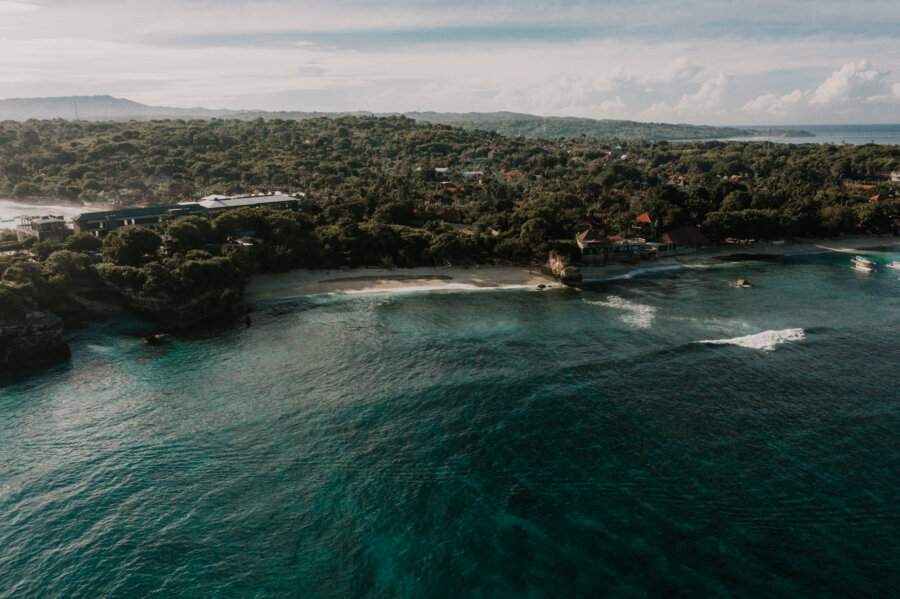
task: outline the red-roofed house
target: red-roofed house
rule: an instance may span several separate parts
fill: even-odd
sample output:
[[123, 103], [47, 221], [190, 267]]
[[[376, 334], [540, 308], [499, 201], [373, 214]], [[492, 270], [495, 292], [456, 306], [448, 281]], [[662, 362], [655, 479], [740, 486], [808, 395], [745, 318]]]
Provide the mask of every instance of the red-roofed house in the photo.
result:
[[653, 220], [648, 213], [644, 212], [631, 221], [631, 228], [638, 231], [645, 232], [655, 230], [658, 224], [657, 221]]

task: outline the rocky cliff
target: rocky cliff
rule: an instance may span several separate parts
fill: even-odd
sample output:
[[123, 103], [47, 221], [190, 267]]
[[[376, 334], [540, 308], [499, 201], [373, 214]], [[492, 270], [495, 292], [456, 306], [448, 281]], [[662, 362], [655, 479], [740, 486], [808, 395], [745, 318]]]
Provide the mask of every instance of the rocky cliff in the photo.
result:
[[65, 360], [70, 357], [70, 348], [63, 338], [63, 320], [54, 315], [37, 312], [28, 313], [24, 320], [0, 322], [0, 368], [26, 368], [37, 367]]
[[547, 263], [541, 267], [542, 271], [546, 274], [553, 276], [566, 285], [573, 287], [579, 287], [582, 281], [582, 274], [579, 268], [572, 266], [567, 266], [561, 258], [552, 254]]

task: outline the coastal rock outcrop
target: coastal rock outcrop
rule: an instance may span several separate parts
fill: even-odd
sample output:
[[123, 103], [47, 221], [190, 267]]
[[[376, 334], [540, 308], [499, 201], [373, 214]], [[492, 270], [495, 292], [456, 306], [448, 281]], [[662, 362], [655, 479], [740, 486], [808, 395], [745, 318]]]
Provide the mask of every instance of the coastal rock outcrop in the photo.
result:
[[174, 299], [164, 296], [151, 296], [119, 289], [114, 293], [108, 295], [109, 300], [121, 302], [132, 312], [139, 316], [155, 322], [166, 329], [183, 330], [202, 322], [223, 318], [233, 318], [241, 313], [238, 306], [242, 296], [242, 289], [227, 288], [225, 289], [214, 289], [187, 299]]
[[565, 285], [573, 287], [580, 287], [582, 280], [582, 274], [579, 268], [566, 265], [563, 259], [552, 254], [547, 263], [541, 267], [542, 273], [553, 276]]
[[241, 290], [231, 289], [215, 289], [183, 301], [172, 301], [165, 298], [156, 298], [133, 294], [128, 299], [131, 307], [135, 312], [156, 322], [168, 328], [177, 329], [185, 329], [202, 322], [222, 318], [232, 318], [238, 314], [237, 306], [241, 298]]
[[0, 368], [27, 368], [43, 366], [68, 359], [71, 355], [70, 348], [63, 338], [63, 320], [55, 315], [38, 312], [31, 312], [25, 316], [24, 320], [0, 322]]

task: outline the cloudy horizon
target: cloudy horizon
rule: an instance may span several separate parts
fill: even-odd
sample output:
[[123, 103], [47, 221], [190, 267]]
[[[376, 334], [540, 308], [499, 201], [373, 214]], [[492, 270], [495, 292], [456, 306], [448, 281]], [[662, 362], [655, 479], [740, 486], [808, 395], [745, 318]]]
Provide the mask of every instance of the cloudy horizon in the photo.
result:
[[536, 114], [723, 125], [900, 123], [900, 44], [897, 36], [900, 6], [882, 1], [791, 3], [749, 0], [735, 8], [719, 2], [689, 2], [672, 8], [660, 0], [639, 0], [626, 5], [602, 2], [532, 0], [481, 5], [466, 1], [449, 6], [432, 1], [387, 0], [376, 5], [358, 0], [336, 0], [330, 3], [237, 0], [130, 2], [50, 0], [0, 0], [0, 98], [107, 94], [153, 105], [266, 110], [403, 112], [408, 111], [510, 111]]

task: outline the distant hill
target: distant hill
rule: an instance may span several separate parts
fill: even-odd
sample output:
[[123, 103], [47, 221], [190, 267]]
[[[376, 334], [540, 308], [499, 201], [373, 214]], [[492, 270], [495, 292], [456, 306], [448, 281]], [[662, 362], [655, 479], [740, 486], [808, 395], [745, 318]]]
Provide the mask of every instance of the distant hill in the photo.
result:
[[[356, 115], [393, 116], [401, 114], [415, 120], [461, 127], [467, 129], [491, 130], [507, 136], [544, 137], [575, 137], [581, 135], [612, 138], [657, 140], [668, 139], [709, 139], [759, 135], [760, 131], [727, 127], [722, 127], [566, 117], [546, 117], [512, 112], [466, 113], [413, 112], [405, 113], [264, 111], [150, 106], [129, 100], [106, 95], [39, 98], [17, 98], [0, 100], [0, 120], [56, 119], [102, 121], [233, 118], [242, 120], [265, 119], [303, 120], [312, 118]], [[791, 131], [794, 136], [804, 132]]]
[[718, 127], [699, 125], [640, 122], [635, 121], [552, 116], [546, 117], [508, 112], [480, 113], [453, 113], [413, 112], [405, 115], [414, 119], [457, 126], [469, 129], [489, 129], [508, 136], [521, 135], [528, 137], [575, 137], [581, 135], [596, 137], [657, 140], [668, 139], [701, 139], [745, 136], [753, 134], [750, 130], [727, 127]]
[[0, 120], [54, 119], [104, 121], [148, 120], [174, 118], [212, 118], [228, 112], [196, 108], [175, 108], [150, 106], [129, 100], [105, 95], [99, 96], [76, 96], [41, 98], [17, 98], [0, 100]]

